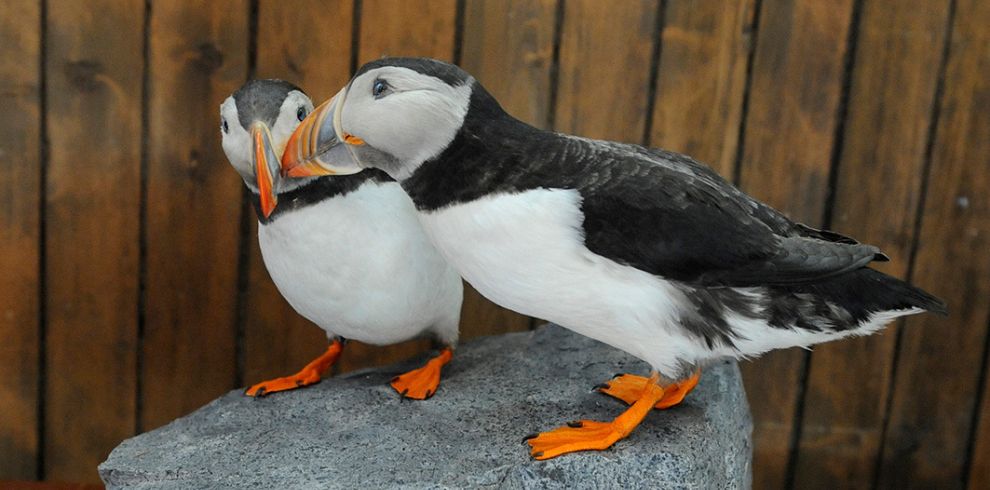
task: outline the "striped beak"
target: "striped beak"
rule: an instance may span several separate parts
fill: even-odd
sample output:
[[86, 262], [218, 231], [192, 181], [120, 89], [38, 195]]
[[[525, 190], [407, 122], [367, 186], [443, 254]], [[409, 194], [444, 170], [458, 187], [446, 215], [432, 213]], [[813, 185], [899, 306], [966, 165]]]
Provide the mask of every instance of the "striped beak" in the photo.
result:
[[363, 168], [359, 165], [351, 147], [364, 145], [363, 141], [356, 137], [347, 135], [343, 138], [338, 138], [338, 134], [344, 134], [340, 129], [341, 110], [346, 93], [346, 87], [333, 98], [317, 107], [296, 129], [287, 143], [281, 162], [281, 175], [291, 178], [332, 175], [346, 175], [360, 172]]
[[261, 211], [267, 219], [272, 213], [277, 205], [277, 196], [276, 191], [280, 178], [279, 165], [280, 161], [273, 148], [270, 130], [265, 123], [258, 121], [251, 126], [251, 134], [254, 148], [253, 152], [257, 185], [260, 196]]

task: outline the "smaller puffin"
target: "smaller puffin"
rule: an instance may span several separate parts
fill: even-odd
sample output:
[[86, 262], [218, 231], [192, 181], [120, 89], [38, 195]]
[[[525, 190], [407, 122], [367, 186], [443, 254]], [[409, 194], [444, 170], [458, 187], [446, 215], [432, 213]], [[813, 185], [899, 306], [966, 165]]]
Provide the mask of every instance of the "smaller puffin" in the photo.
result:
[[630, 353], [652, 365], [650, 377], [623, 375], [606, 383], [599, 390], [632, 405], [612, 421], [581, 421], [527, 438], [533, 456], [541, 460], [580, 450], [602, 450], [629, 435], [652, 409], [677, 405], [698, 381], [701, 368], [719, 359], [747, 359], [775, 349], [809, 345], [875, 332], [896, 317], [928, 311], [945, 313], [945, 303], [919, 288], [868, 267], [869, 262], [889, 260], [878, 248], [839, 234], [805, 226], [740, 191], [702, 163], [682, 154], [630, 144], [588, 139], [538, 129], [509, 116], [475, 78], [452, 64], [421, 58], [385, 58], [364, 65], [331, 103], [322, 105], [299, 126], [283, 154], [283, 172], [292, 178], [316, 174], [352, 174], [366, 168], [383, 170], [400, 182], [415, 204], [423, 227], [438, 249], [479, 292], [500, 305], [531, 316], [543, 318]]
[[313, 109], [312, 101], [300, 88], [281, 80], [251, 80], [227, 98], [220, 107], [220, 124], [223, 150], [249, 190], [259, 222], [259, 242], [264, 263], [278, 290], [296, 311], [325, 330], [331, 343], [326, 352], [293, 375], [261, 382], [245, 390], [248, 396], [262, 396], [316, 383], [337, 360], [348, 338], [375, 345], [392, 344], [430, 334], [446, 346], [422, 367], [394, 378], [391, 384], [404, 398], [427, 399], [437, 391], [441, 369], [451, 358], [457, 339], [463, 287], [459, 275], [442, 259], [418, 225], [414, 207], [398, 184], [381, 171], [348, 176], [282, 180], [280, 176], [280, 156], [291, 133]]

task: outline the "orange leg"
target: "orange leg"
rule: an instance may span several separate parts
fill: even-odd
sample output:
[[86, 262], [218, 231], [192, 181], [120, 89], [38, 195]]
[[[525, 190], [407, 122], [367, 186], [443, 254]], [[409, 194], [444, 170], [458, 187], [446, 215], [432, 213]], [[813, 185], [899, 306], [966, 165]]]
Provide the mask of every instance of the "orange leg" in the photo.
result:
[[440, 382], [441, 368], [451, 360], [453, 351], [450, 347], [446, 347], [435, 357], [430, 359], [424, 366], [393, 378], [390, 385], [404, 397], [412, 399], [422, 400], [430, 398], [436, 391]]
[[326, 372], [338, 359], [343, 349], [343, 343], [336, 338], [330, 344], [327, 351], [308, 364], [294, 375], [273, 379], [256, 384], [247, 389], [245, 393], [247, 396], [260, 397], [276, 392], [285, 391], [317, 383]]
[[[619, 399], [627, 404], [631, 404], [638, 400], [644, 386], [648, 379], [641, 376], [622, 374], [607, 382], [597, 386], [596, 390], [601, 393]], [[681, 403], [687, 394], [694, 389], [700, 378], [700, 371], [696, 371], [691, 377], [663, 388], [665, 392], [664, 398], [654, 406], [658, 409], [666, 409]]]
[[618, 441], [626, 437], [635, 429], [658, 402], [664, 398], [665, 391], [658, 383], [660, 374], [653, 372], [646, 385], [641, 385], [641, 391], [636, 401], [623, 413], [610, 422], [603, 422], [584, 420], [569, 423], [563, 427], [528, 437], [526, 441], [531, 447], [531, 455], [538, 460], [544, 460], [568, 453], [587, 450], [605, 450]]

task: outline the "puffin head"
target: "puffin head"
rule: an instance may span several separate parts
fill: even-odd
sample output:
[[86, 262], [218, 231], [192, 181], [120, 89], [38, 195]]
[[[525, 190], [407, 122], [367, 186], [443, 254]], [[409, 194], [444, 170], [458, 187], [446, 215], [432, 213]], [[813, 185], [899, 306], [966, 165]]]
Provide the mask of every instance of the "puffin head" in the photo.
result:
[[276, 207], [279, 193], [288, 190], [282, 183], [280, 176], [280, 157], [290, 136], [296, 128], [313, 110], [313, 103], [303, 91], [291, 83], [280, 80], [251, 80], [226, 99], [220, 107], [220, 124], [223, 149], [229, 161], [250, 189], [259, 194], [262, 214], [269, 217]]
[[437, 60], [421, 58], [384, 58], [366, 64], [359, 69], [348, 85], [333, 98], [316, 109], [296, 130], [289, 141], [282, 159], [282, 173], [290, 177], [353, 174], [367, 168], [380, 168], [398, 181], [406, 179], [423, 163], [441, 154], [451, 143], [462, 127], [468, 114], [474, 88], [479, 86], [469, 74], [454, 65]]

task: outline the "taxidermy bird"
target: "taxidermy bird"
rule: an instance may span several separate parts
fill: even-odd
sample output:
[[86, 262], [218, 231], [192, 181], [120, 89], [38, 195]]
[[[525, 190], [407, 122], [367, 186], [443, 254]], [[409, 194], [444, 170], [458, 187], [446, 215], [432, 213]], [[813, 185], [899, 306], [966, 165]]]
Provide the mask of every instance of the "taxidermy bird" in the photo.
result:
[[581, 421], [528, 438], [534, 458], [544, 459], [575, 451], [604, 449], [628, 435], [652, 409], [677, 405], [696, 384], [702, 367], [718, 359], [754, 357], [773, 349], [803, 346], [874, 332], [896, 317], [927, 311], [945, 313], [944, 303], [915, 286], [867, 267], [871, 261], [888, 259], [876, 248], [835, 233], [805, 227], [737, 189], [704, 165], [682, 154], [630, 144], [588, 139], [537, 129], [509, 116], [479, 82], [456, 66], [429, 59], [391, 58], [365, 64], [333, 101], [322, 105], [295, 131], [283, 156], [283, 172], [291, 177], [352, 174], [367, 168], [384, 171], [399, 181], [416, 206], [420, 222], [438, 249], [478, 291], [502, 306], [553, 322], [627, 352], [652, 365], [650, 377], [622, 375], [599, 389], [632, 405], [611, 422]]
[[423, 367], [395, 378], [391, 385], [405, 397], [424, 400], [434, 394], [439, 383], [441, 367], [449, 361], [457, 338], [463, 286], [457, 272], [442, 259], [419, 225], [413, 204], [395, 181], [382, 172], [367, 172], [357, 175], [286, 180], [279, 177], [281, 151], [295, 128], [313, 109], [312, 101], [297, 87], [282, 80], [252, 80], [228, 97], [220, 107], [222, 144], [227, 157], [248, 188], [259, 222], [258, 240], [265, 265], [279, 291], [296, 311], [325, 330], [331, 343], [327, 351], [296, 374], [255, 384], [245, 391], [249, 396], [261, 396], [318, 382], [343, 351], [345, 338], [377, 345], [391, 344], [430, 334], [446, 346]]

